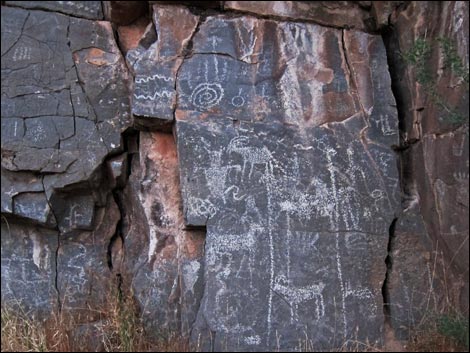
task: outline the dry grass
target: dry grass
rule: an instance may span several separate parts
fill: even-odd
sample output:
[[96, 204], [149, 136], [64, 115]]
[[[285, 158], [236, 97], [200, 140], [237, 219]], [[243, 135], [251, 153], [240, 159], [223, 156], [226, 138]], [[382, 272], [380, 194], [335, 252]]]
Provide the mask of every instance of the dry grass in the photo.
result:
[[[34, 321], [28, 313], [17, 309], [18, 305], [13, 309], [3, 306], [1, 312], [1, 352], [21, 351], [30, 352], [39, 352], [50, 351], [54, 352], [89, 351], [124, 352], [149, 352], [153, 351], [174, 352], [189, 352], [189, 346], [187, 341], [173, 334], [162, 334], [160, 341], [150, 341], [131, 299], [123, 299], [120, 295], [112, 294], [103, 307], [102, 312], [98, 312], [93, 315], [97, 320], [91, 325], [83, 325], [80, 321], [62, 313], [56, 313], [45, 323]], [[449, 315], [435, 312], [433, 308], [428, 307], [428, 311], [420, 323], [411, 333], [411, 340], [401, 346], [398, 341], [398, 347], [406, 351], [416, 352], [423, 351], [451, 352], [468, 351], [468, 321], [456, 314]], [[357, 340], [350, 340], [332, 351], [347, 352], [371, 352], [400, 351], [395, 348], [381, 347]], [[305, 332], [299, 343], [299, 351], [310, 352], [315, 351], [315, 344]]]
[[29, 352], [40, 352], [47, 351], [46, 336], [45, 330], [43, 326], [29, 319], [25, 313], [16, 311], [6, 308], [2, 308], [1, 313], [1, 352], [18, 352], [22, 351]]
[[142, 324], [132, 306], [123, 301], [115, 300], [107, 307], [107, 312], [100, 313], [101, 320], [87, 325], [80, 324], [67, 315], [56, 313], [44, 324], [34, 320], [25, 312], [3, 306], [1, 310], [1, 352], [46, 352], [98, 351], [113, 352], [150, 352], [154, 351], [177, 352], [188, 352], [188, 341], [177, 338], [173, 335], [166, 336], [157, 341], [148, 340]]
[[[28, 352], [62, 351], [69, 352], [78, 349], [82, 351], [90, 350], [90, 342], [98, 351], [115, 352], [149, 352], [153, 351], [176, 352], [188, 352], [189, 348], [186, 341], [172, 337], [156, 342], [151, 342], [146, 339], [144, 330], [134, 311], [127, 305], [116, 305], [108, 314], [107, 319], [102, 320], [89, 335], [92, 337], [78, 337], [78, 342], [74, 341], [71, 333], [73, 329], [79, 326], [59, 315], [52, 318], [46, 325], [42, 325], [30, 319], [26, 313], [2, 307], [1, 318], [1, 352], [23, 351]], [[440, 319], [430, 314], [427, 319], [417, 329], [413, 331], [412, 338], [404, 347], [406, 351], [415, 352], [467, 352], [468, 348], [444, 331], [453, 325], [449, 324], [442, 326], [442, 315]], [[348, 341], [336, 351], [343, 352], [384, 352], [383, 348], [359, 341]], [[463, 325], [458, 332], [468, 334], [468, 321], [456, 321], [452, 321], [457, 325]], [[302, 346], [302, 351], [315, 351], [313, 344], [307, 337], [305, 342]], [[82, 345], [86, 341], [88, 345]]]

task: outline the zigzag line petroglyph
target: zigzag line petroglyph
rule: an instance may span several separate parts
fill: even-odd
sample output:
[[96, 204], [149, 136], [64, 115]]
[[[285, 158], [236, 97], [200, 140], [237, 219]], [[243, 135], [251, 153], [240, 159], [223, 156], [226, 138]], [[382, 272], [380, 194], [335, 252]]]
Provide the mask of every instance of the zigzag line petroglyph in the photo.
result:
[[139, 78], [135, 79], [135, 83], [147, 83], [150, 81], [155, 81], [156, 79], [160, 79], [165, 81], [168, 82], [172, 81], [172, 79], [171, 77], [167, 77], [157, 74], [154, 75], [149, 77], [147, 77]]
[[142, 94], [140, 95], [134, 94], [134, 96], [137, 100], [138, 99], [155, 100], [157, 96], [159, 98], [165, 97], [170, 99], [173, 93], [174, 92], [166, 91], [162, 91], [161, 93], [157, 91], [152, 95], [148, 95]]

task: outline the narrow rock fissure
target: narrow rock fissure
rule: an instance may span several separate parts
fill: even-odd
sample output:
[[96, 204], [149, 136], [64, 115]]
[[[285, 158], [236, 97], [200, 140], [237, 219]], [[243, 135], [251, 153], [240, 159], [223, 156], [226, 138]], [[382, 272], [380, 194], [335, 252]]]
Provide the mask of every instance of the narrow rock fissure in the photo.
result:
[[59, 260], [60, 240], [61, 242], [60, 235], [60, 231], [57, 235], [57, 246], [55, 254], [55, 275], [54, 284], [57, 295], [57, 296], [58, 313], [60, 314], [62, 310], [62, 304], [58, 282], [58, 272]]
[[[46, 195], [46, 201], [54, 218], [56, 225], [55, 229], [57, 230], [57, 247], [55, 250], [55, 269], [54, 284], [54, 288], [56, 292], [57, 298], [57, 308], [59, 315], [62, 310], [62, 303], [60, 293], [58, 280], [59, 266], [59, 253], [61, 241], [61, 233], [58, 224], [58, 219], [54, 212], [52, 205], [48, 197]], [[44, 180], [42, 177], [41, 182], [43, 187], [43, 191], [46, 192], [46, 189], [44, 184]]]
[[382, 287], [383, 307], [383, 311], [386, 325], [390, 322], [390, 307], [389, 284], [391, 273], [393, 269], [393, 255], [395, 236], [395, 226], [398, 219], [399, 218], [395, 218], [392, 222], [389, 228], [389, 234], [387, 248], [387, 255], [385, 259], [386, 269], [385, 278]]
[[[139, 135], [136, 131], [130, 130], [123, 133], [123, 153], [125, 153], [127, 157], [127, 167], [125, 171], [126, 175], [126, 183], [123, 185], [117, 185], [111, 192], [113, 198], [119, 210], [120, 217], [116, 225], [115, 233], [112, 236], [108, 245], [107, 260], [108, 266], [111, 271], [115, 269], [112, 256], [113, 248], [119, 241], [123, 250], [124, 247], [124, 236], [126, 225], [124, 221], [126, 214], [126, 209], [123, 200], [123, 191], [127, 184], [131, 175], [132, 170], [131, 165], [132, 165], [133, 153], [130, 153], [129, 142], [132, 138], [138, 145], [138, 139], [133, 135]], [[122, 277], [121, 273], [117, 273], [118, 283], [119, 289], [122, 284]]]
[[[184, 60], [192, 56], [193, 40], [195, 36], [199, 31], [200, 27], [200, 26], [203, 22], [204, 24], [205, 18], [200, 17], [196, 26], [196, 27], [191, 35], [191, 36], [182, 52], [182, 59], [180, 64], [177, 69], [175, 75], [174, 87], [175, 95], [175, 104], [173, 112], [173, 122], [177, 121], [176, 120], [176, 113], [178, 101], [178, 92], [177, 85], [180, 72], [181, 69], [184, 63]], [[175, 130], [173, 125], [173, 130]]]
[[400, 83], [402, 79], [403, 66], [404, 64], [398, 46], [398, 41], [393, 26], [388, 26], [382, 30], [381, 34], [386, 52], [388, 68], [391, 80], [391, 87], [392, 93], [395, 99], [398, 120], [399, 138], [399, 144], [390, 146], [396, 154], [400, 188], [401, 192], [401, 206], [396, 216], [391, 223], [389, 229], [387, 249], [387, 255], [385, 259], [386, 269], [385, 277], [382, 288], [384, 321], [386, 329], [391, 327], [391, 309], [390, 286], [391, 275], [393, 270], [393, 252], [395, 249], [395, 227], [399, 216], [412, 204], [417, 200], [414, 184], [413, 165], [411, 153], [414, 144], [418, 143], [420, 140], [409, 140], [406, 128], [406, 118], [411, 108], [406, 100], [406, 92], [402, 91]]
[[[385, 47], [387, 56], [387, 60], [391, 81], [391, 89], [396, 102], [396, 108], [398, 117], [399, 137], [399, 144], [391, 146], [396, 154], [398, 160], [400, 191], [401, 189], [401, 211], [405, 211], [411, 206], [417, 202], [418, 198], [417, 194], [413, 158], [412, 154], [416, 145], [420, 143], [419, 138], [410, 138], [408, 129], [410, 128], [406, 123], [413, 108], [407, 97], [409, 92], [403, 92], [401, 81], [404, 79], [403, 74], [405, 70], [406, 63], [403, 61], [396, 32], [394, 30], [393, 26], [389, 26], [383, 29], [381, 34]], [[407, 7], [403, 7], [399, 10], [403, 11]]]

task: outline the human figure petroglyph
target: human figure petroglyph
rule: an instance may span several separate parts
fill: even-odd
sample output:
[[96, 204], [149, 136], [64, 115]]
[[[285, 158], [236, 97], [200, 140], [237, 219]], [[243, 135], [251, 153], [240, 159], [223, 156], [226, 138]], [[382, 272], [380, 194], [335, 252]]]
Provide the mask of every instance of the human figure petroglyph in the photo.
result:
[[380, 124], [380, 125], [383, 135], [388, 136], [396, 134], [396, 128], [391, 126], [387, 115], [380, 114], [380, 120], [379, 118]]

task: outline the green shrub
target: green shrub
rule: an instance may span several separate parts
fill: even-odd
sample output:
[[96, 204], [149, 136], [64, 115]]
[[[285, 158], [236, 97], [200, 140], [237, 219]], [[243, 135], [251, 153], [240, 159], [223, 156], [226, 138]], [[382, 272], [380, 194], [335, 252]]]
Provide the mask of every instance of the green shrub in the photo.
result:
[[438, 320], [438, 329], [441, 334], [454, 340], [458, 343], [465, 346], [468, 351], [469, 347], [469, 320], [457, 315], [442, 315]]
[[444, 70], [449, 70], [460, 80], [461, 84], [465, 84], [468, 93], [469, 73], [469, 69], [465, 66], [454, 45], [450, 39], [439, 37], [435, 42], [430, 42], [423, 38], [418, 38], [409, 50], [402, 54], [405, 63], [414, 67], [415, 69], [416, 82], [423, 86], [425, 92], [431, 101], [442, 110], [445, 115], [439, 120], [449, 124], [461, 125], [468, 122], [468, 117], [463, 116], [455, 107], [451, 107], [444, 98], [438, 92], [435, 80], [430, 69], [430, 59], [433, 48], [438, 44], [443, 54], [444, 60]]

